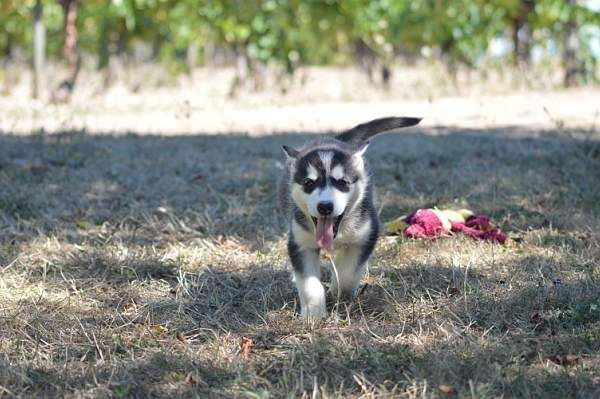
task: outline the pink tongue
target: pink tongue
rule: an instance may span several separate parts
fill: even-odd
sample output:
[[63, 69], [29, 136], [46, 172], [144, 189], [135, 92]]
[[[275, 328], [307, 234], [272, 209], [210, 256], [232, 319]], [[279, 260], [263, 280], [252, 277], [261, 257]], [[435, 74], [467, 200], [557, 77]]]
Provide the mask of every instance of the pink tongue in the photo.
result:
[[334, 237], [333, 229], [334, 223], [334, 218], [332, 217], [324, 218], [320, 217], [317, 219], [316, 234], [316, 243], [319, 248], [330, 248], [332, 245]]

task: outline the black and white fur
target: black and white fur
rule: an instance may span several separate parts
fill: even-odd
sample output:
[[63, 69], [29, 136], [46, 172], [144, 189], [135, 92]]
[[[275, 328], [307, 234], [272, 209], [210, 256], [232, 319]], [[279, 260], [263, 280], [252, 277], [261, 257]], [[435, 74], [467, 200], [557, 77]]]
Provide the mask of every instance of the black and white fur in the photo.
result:
[[374, 120], [357, 126], [332, 138], [324, 138], [313, 141], [298, 149], [283, 146], [287, 159], [285, 171], [280, 184], [279, 194], [280, 204], [289, 216], [290, 222], [288, 249], [300, 302], [302, 318], [320, 319], [326, 315], [325, 290], [321, 280], [320, 250], [326, 247], [333, 251], [335, 268], [332, 279], [331, 293], [352, 299], [367, 267], [367, 262], [373, 250], [379, 235], [379, 222], [373, 202], [373, 191], [369, 173], [363, 157], [368, 145], [368, 139], [382, 132], [418, 124], [421, 119], [392, 117]]

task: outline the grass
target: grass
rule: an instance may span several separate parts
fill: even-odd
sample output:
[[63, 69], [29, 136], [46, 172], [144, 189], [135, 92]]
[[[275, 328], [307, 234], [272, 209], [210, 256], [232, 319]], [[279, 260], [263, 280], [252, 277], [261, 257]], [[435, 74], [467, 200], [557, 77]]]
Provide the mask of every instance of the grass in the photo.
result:
[[510, 127], [480, 130], [436, 128], [382, 136], [367, 151], [376, 181], [382, 220], [390, 219], [418, 208], [434, 206], [469, 206], [492, 217], [512, 238], [504, 247], [457, 236], [428, 242], [386, 236], [380, 240], [358, 299], [353, 304], [331, 305], [328, 320], [308, 326], [297, 318], [297, 300], [287, 269], [284, 223], [275, 211], [275, 180], [283, 160], [279, 145], [303, 142], [309, 134], [283, 134], [258, 137], [239, 135], [160, 136], [63, 134], [33, 136], [0, 135], [0, 397], [372, 397], [598, 397], [600, 390], [600, 171], [598, 132], [568, 131], [559, 128], [541, 131]]

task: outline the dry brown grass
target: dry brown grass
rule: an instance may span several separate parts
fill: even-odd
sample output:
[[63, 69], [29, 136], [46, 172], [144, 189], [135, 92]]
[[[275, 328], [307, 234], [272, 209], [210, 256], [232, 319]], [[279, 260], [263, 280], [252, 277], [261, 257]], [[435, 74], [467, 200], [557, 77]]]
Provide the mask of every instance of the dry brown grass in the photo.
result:
[[[460, 71], [453, 77], [439, 64], [419, 63], [411, 66], [398, 65], [387, 90], [369, 83], [365, 73], [356, 68], [324, 67], [305, 67], [292, 76], [283, 76], [270, 70], [265, 76], [269, 82], [260, 90], [244, 89], [234, 99], [227, 96], [234, 77], [234, 68], [199, 68], [174, 80], [155, 64], [115, 67], [109, 80], [92, 66], [83, 69], [70, 103], [52, 103], [31, 100], [31, 78], [26, 64], [8, 64], [6, 79], [2, 81], [2, 67], [0, 63], [0, 131], [24, 134], [33, 132], [58, 133], [69, 131], [81, 131], [98, 134], [131, 132], [164, 136], [186, 134], [228, 134], [232, 132], [246, 132], [253, 135], [295, 131], [323, 131], [347, 129], [353, 124], [391, 115], [417, 115], [425, 118], [420, 125], [432, 128], [436, 126], [482, 128], [512, 125], [547, 128], [553, 120], [569, 128], [585, 128], [600, 124], [600, 86], [596, 84], [568, 90], [559, 90], [562, 83], [561, 66], [547, 63], [523, 70], [506, 66], [499, 68], [490, 66]], [[68, 72], [51, 63], [48, 73], [50, 87], [57, 87]]]
[[596, 131], [532, 130], [514, 127], [481, 130], [426, 128], [381, 137], [368, 149], [384, 220], [417, 208], [438, 205], [467, 205], [494, 218], [513, 238], [503, 247], [459, 237], [423, 242], [388, 236], [380, 240], [358, 300], [350, 306], [330, 304], [331, 317], [315, 326], [298, 321], [296, 297], [287, 271], [283, 223], [274, 211], [275, 181], [282, 157], [279, 146], [305, 140], [306, 134], [284, 134], [256, 137], [240, 135], [150, 136], [101, 136], [73, 133], [45, 136], [0, 136], [0, 397], [340, 397], [597, 397], [600, 393], [600, 137]]

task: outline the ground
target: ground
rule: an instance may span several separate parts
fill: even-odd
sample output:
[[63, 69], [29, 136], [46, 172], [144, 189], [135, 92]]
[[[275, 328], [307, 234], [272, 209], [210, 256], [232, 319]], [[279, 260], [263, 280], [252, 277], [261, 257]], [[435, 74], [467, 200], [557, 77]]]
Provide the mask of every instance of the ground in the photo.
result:
[[[127, 127], [112, 133], [77, 131], [67, 125], [50, 133], [16, 127], [14, 135], [4, 124], [0, 145], [0, 397], [407, 397], [599, 397], [600, 385], [600, 135], [582, 101], [580, 120], [590, 121], [586, 128], [536, 108], [540, 120], [518, 123], [518, 113], [486, 106], [504, 119], [481, 117], [464, 122], [438, 115], [436, 122], [377, 138], [366, 152], [375, 180], [381, 220], [387, 220], [419, 208], [437, 206], [468, 207], [491, 216], [511, 237], [505, 246], [455, 236], [427, 242], [391, 236], [380, 239], [355, 303], [328, 303], [329, 317], [321, 323], [307, 324], [298, 319], [298, 303], [287, 265], [285, 222], [275, 210], [276, 177], [282, 168], [281, 144], [292, 145], [327, 131], [328, 126], [278, 126], [244, 130], [242, 122], [231, 132], [211, 130], [153, 135]], [[534, 95], [554, 100], [548, 106], [578, 114], [571, 104], [582, 98], [579, 91]], [[347, 103], [351, 122], [353, 110], [378, 116], [373, 103]], [[480, 98], [461, 99], [474, 116], [482, 107]], [[535, 108], [524, 93], [518, 95], [523, 109]], [[504, 95], [494, 104], [510, 103]], [[281, 113], [273, 112], [277, 121], [285, 121]]]

